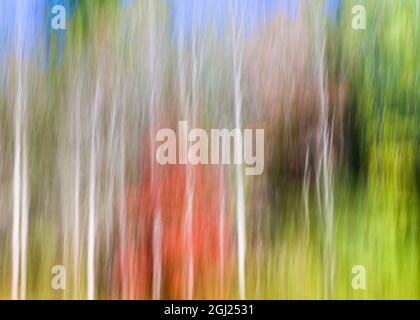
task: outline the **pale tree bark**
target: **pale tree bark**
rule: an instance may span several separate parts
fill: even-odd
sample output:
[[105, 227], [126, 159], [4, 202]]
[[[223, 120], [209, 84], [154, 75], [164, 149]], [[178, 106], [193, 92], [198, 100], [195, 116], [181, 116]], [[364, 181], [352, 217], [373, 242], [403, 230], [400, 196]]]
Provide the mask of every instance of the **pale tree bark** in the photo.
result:
[[97, 165], [96, 154], [98, 150], [98, 142], [97, 131], [99, 113], [100, 99], [102, 93], [101, 86], [101, 82], [98, 75], [96, 85], [95, 94], [91, 124], [91, 133], [89, 171], [88, 203], [88, 228], [87, 237], [88, 241], [87, 248], [87, 298], [92, 301], [95, 297], [95, 250], [96, 228], [96, 187]]
[[[243, 25], [243, 13], [241, 12], [242, 4], [239, 6], [236, 0], [232, 0], [231, 4], [232, 23], [231, 29], [232, 35], [232, 50], [234, 98], [235, 122], [235, 127], [241, 129], [242, 98], [241, 85], [242, 76], [241, 72], [243, 55], [241, 45]], [[246, 246], [246, 228], [245, 205], [245, 199], [242, 166], [237, 164], [235, 169], [236, 185], [236, 209], [237, 231], [238, 268], [239, 295], [241, 299], [245, 299], [246, 295], [245, 270]], [[242, 148], [235, 147], [235, 159], [241, 159]], [[239, 136], [235, 136], [235, 141], [238, 141], [243, 137]], [[236, 130], [236, 135], [238, 135], [240, 131]]]

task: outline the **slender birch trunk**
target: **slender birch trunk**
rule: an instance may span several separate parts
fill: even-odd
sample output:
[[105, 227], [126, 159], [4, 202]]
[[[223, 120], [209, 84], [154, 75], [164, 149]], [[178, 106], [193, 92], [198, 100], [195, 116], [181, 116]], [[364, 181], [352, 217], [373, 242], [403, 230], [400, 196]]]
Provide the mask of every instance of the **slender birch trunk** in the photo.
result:
[[[232, 10], [232, 58], [233, 56], [234, 93], [235, 127], [240, 130], [236, 130], [235, 141], [238, 143], [242, 138], [240, 134], [241, 124], [242, 100], [241, 83], [242, 51], [240, 47], [241, 35], [242, 37], [243, 18], [241, 14], [238, 18], [236, 10], [241, 10], [235, 0]], [[237, 164], [235, 169], [236, 185], [236, 209], [237, 231], [238, 269], [239, 293], [241, 299], [245, 299], [246, 295], [245, 272], [246, 242], [246, 230], [245, 207], [245, 197], [244, 190], [242, 166]], [[235, 159], [242, 159], [242, 148], [235, 147]]]

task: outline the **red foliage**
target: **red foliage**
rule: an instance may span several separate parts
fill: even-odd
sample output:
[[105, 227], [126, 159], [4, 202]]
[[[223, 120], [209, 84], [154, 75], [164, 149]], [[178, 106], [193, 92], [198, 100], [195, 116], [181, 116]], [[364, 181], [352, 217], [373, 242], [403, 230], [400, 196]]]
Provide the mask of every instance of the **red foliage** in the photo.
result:
[[220, 213], [224, 191], [218, 167], [198, 165], [189, 167], [193, 177], [188, 189], [193, 195], [193, 203], [191, 233], [188, 233], [186, 216], [187, 204], [187, 165], [160, 165], [156, 163], [143, 165], [140, 185], [128, 187], [125, 203], [125, 231], [121, 238], [123, 243], [117, 253], [117, 280], [123, 299], [153, 299], [153, 279], [160, 279], [160, 298], [181, 299], [187, 298], [188, 286], [188, 259], [192, 254], [193, 276], [193, 297], [207, 298], [220, 296], [223, 285], [220, 280], [222, 275], [225, 279], [229, 279], [228, 271], [229, 259], [229, 218], [225, 215], [223, 231], [221, 228]]

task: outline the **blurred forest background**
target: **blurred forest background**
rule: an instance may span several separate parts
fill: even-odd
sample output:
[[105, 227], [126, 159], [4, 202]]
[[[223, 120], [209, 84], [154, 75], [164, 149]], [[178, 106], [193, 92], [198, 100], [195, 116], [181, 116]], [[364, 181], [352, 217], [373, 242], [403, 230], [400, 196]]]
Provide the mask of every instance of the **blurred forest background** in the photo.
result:
[[[420, 125], [420, 0], [377, 0], [226, 0], [123, 0], [1, 0], [0, 9], [0, 299], [227, 299], [420, 299]], [[176, 128], [179, 120], [187, 120], [191, 128], [265, 128], [265, 169], [261, 176], [245, 176], [240, 165], [158, 165], [154, 157], [156, 131], [165, 127]], [[66, 30], [51, 29], [53, 6], [59, 4], [66, 8]], [[363, 4], [366, 12], [366, 30], [352, 29], [352, 7]], [[65, 290], [56, 290], [51, 286], [53, 265], [64, 265], [66, 272]], [[366, 271], [366, 289], [354, 290], [352, 267], [362, 264]]]

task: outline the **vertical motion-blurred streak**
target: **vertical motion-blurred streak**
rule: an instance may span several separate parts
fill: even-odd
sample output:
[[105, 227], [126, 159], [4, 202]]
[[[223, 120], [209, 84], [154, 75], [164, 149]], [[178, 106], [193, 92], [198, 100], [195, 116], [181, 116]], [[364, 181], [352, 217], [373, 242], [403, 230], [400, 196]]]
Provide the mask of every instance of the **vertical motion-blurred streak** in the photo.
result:
[[[242, 10], [237, 1], [233, 0], [231, 8], [232, 20], [231, 30], [232, 34], [232, 48], [234, 92], [235, 128], [241, 128], [242, 97], [241, 88], [242, 49], [240, 47], [242, 38], [243, 22]], [[239, 293], [241, 299], [245, 299], [246, 290], [245, 283], [245, 267], [246, 245], [246, 231], [245, 208], [245, 200], [242, 167], [243, 166], [236, 164], [235, 172], [236, 180], [236, 208], [237, 230], [238, 261]], [[241, 159], [242, 146], [235, 148], [235, 159]], [[241, 137], [236, 135], [236, 141], [241, 141]], [[237, 130], [235, 134], [238, 135], [239, 131]]]

